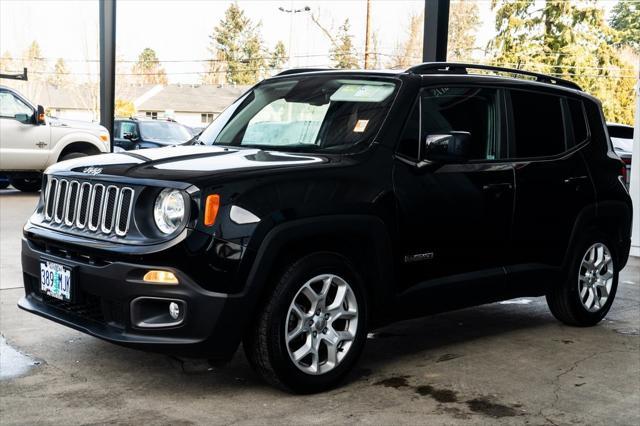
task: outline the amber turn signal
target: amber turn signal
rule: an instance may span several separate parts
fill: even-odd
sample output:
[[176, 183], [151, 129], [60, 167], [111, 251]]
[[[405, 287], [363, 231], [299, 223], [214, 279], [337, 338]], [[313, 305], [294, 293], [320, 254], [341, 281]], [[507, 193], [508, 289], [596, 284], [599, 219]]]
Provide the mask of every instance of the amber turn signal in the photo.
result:
[[220, 196], [217, 194], [207, 195], [205, 206], [204, 217], [204, 222], [205, 226], [212, 226], [215, 222], [218, 212], [220, 205]]
[[106, 142], [109, 141], [109, 136], [105, 134], [101, 134], [99, 137], [102, 141]]
[[177, 278], [174, 273], [168, 271], [154, 270], [150, 270], [143, 276], [143, 281], [151, 283], [162, 284], [178, 284], [179, 282]]

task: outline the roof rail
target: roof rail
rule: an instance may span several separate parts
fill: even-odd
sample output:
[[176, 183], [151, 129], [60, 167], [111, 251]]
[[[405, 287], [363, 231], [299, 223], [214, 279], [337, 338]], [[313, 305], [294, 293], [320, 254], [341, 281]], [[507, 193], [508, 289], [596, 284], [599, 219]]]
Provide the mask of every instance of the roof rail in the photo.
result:
[[507, 73], [520, 75], [534, 77], [536, 81], [546, 83], [553, 84], [582, 91], [581, 87], [577, 84], [568, 80], [540, 73], [510, 68], [488, 65], [479, 64], [439, 62], [428, 62], [411, 67], [405, 71], [409, 73], [420, 74], [441, 73], [464, 74], [468, 74], [468, 70], [484, 70]]
[[279, 76], [290, 75], [308, 72], [323, 71], [327, 71], [334, 70], [331, 68], [291, 68], [293, 69], [288, 69], [280, 72], [274, 76]]

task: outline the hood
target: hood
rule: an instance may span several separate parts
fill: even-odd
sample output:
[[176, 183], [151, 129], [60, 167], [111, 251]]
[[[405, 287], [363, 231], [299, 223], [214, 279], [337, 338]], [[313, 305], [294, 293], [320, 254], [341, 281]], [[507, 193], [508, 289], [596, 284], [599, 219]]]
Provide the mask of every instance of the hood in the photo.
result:
[[181, 139], [183, 140], [173, 139], [175, 140], [161, 139], [150, 139], [148, 138], [143, 141], [146, 142], [150, 142], [156, 144], [165, 146], [182, 145], [187, 145], [192, 143], [193, 139], [193, 138], [187, 140]]
[[270, 169], [279, 169], [320, 165], [340, 161], [338, 156], [323, 156], [312, 154], [288, 153], [255, 149], [243, 149], [219, 147], [191, 146], [175, 146], [171, 147], [130, 151], [86, 157], [61, 162], [50, 166], [46, 173], [56, 173], [71, 172], [117, 176], [145, 179], [172, 180], [195, 183], [213, 177], [234, 177], [241, 173], [258, 172]]
[[77, 129], [88, 130], [96, 132], [102, 131], [107, 132], [106, 128], [101, 125], [97, 123], [86, 121], [67, 119], [60, 118], [54, 117], [48, 117], [47, 120], [49, 124], [53, 127], [63, 127], [73, 129]]

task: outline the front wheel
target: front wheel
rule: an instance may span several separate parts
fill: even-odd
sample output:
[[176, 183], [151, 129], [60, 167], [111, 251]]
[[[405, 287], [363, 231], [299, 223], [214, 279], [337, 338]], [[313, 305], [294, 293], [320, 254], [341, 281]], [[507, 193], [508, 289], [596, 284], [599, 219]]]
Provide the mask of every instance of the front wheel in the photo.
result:
[[10, 182], [13, 187], [23, 192], [36, 192], [40, 190], [42, 184], [41, 177], [28, 177], [26, 178], [10, 178]]
[[292, 264], [280, 278], [271, 296], [264, 306], [244, 341], [245, 352], [251, 364], [266, 381], [283, 389], [300, 393], [312, 393], [322, 391], [337, 385], [348, 373], [355, 363], [363, 348], [366, 338], [366, 300], [361, 279], [348, 260], [339, 255], [331, 253], [317, 253], [305, 257]]
[[618, 280], [617, 260], [614, 249], [605, 235], [597, 234], [585, 239], [579, 244], [566, 272], [564, 281], [550, 291], [547, 295], [547, 302], [552, 313], [559, 320], [569, 325], [580, 326], [593, 326], [603, 319], [608, 312], [612, 304], [617, 290]]

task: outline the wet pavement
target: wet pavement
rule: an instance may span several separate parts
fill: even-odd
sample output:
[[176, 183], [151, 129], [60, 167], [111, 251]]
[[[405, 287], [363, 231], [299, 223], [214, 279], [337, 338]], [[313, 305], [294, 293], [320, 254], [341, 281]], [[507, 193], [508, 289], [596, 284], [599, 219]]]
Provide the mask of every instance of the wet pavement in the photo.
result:
[[[0, 268], [0, 331], [10, 346], [1, 341], [3, 378], [0, 382], [0, 421], [2, 425], [19, 424], [427, 424], [468, 425], [503, 424], [562, 425], [567, 424], [612, 425], [640, 424], [640, 259], [634, 259], [622, 273], [617, 298], [606, 320], [591, 329], [562, 326], [550, 315], [543, 298], [522, 298], [400, 323], [369, 334], [368, 344], [358, 365], [343, 387], [315, 396], [291, 396], [263, 384], [249, 368], [241, 349], [227, 366], [212, 365], [205, 360], [185, 360], [118, 347], [18, 310], [15, 304], [22, 292], [21, 283], [17, 224], [25, 220], [28, 204], [35, 204], [35, 198], [0, 193]], [[5, 378], [5, 362], [12, 368], [11, 377]], [[16, 373], [18, 367], [29, 368]]]
[[7, 344], [6, 339], [0, 335], [0, 381], [11, 379], [26, 375], [33, 368], [41, 364], [41, 362], [36, 360], [31, 357], [20, 352]]

